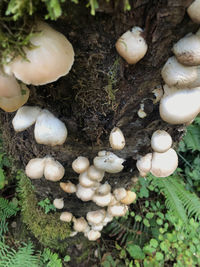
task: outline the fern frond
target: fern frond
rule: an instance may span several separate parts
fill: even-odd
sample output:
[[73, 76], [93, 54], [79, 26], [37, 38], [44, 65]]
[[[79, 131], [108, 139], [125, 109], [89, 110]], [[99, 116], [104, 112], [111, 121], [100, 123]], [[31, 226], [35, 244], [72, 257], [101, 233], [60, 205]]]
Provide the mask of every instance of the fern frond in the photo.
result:
[[14, 215], [16, 215], [16, 214], [18, 210], [17, 206], [14, 203], [10, 202], [6, 199], [1, 197], [0, 200], [0, 212], [6, 216], [8, 218]]
[[188, 219], [188, 217], [182, 201], [177, 193], [177, 188], [174, 187], [171, 182], [172, 177], [161, 178], [153, 177], [152, 182], [154, 186], [157, 186], [164, 195], [166, 199], [165, 202], [166, 206], [169, 211], [170, 215], [171, 215], [175, 216], [179, 218], [185, 223], [187, 223]]

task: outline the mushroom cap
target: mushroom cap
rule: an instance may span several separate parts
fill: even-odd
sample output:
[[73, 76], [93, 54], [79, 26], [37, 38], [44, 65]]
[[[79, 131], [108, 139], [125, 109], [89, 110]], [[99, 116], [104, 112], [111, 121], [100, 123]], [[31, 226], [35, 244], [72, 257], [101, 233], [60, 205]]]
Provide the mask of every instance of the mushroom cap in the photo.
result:
[[122, 164], [124, 161], [124, 159], [118, 157], [118, 156], [111, 152], [106, 152], [106, 155], [104, 156], [98, 156], [94, 158], [93, 163], [96, 168], [103, 170], [109, 173], [117, 173], [121, 171], [124, 167]]
[[122, 132], [119, 127], [114, 127], [111, 132], [109, 137], [109, 141], [111, 146], [114, 150], [122, 150], [124, 148], [125, 144], [125, 140], [124, 136]]
[[90, 188], [86, 188], [84, 187], [79, 184], [77, 186], [76, 196], [83, 201], [88, 201], [92, 200], [93, 195], [94, 197], [95, 192], [94, 188], [88, 187]]
[[61, 221], [70, 222], [72, 221], [72, 217], [73, 217], [72, 213], [68, 212], [62, 212], [60, 216], [60, 219]]
[[176, 169], [178, 165], [178, 157], [175, 150], [171, 148], [169, 150], [163, 153], [154, 152], [153, 155], [152, 160], [152, 164], [150, 172], [155, 176], [158, 177], [166, 177], [172, 174]]
[[86, 216], [87, 220], [90, 224], [92, 224], [96, 225], [102, 223], [106, 215], [106, 211], [103, 209], [98, 209], [100, 210], [92, 211], [88, 212]]
[[15, 111], [25, 104], [28, 100], [30, 92], [28, 88], [24, 85], [21, 86], [22, 89], [18, 95], [11, 97], [0, 97], [0, 108], [7, 112], [13, 112]]
[[89, 162], [88, 158], [81, 156], [77, 157], [72, 163], [72, 168], [75, 172], [80, 174], [81, 173], [85, 172], [88, 168], [90, 163]]
[[94, 241], [100, 238], [101, 237], [101, 233], [99, 232], [100, 231], [90, 230], [87, 235], [88, 239], [88, 240], [93, 241]]
[[187, 12], [192, 21], [196, 23], [200, 24], [200, 0], [196, 0], [192, 2], [192, 4], [188, 7]]
[[165, 64], [162, 69], [161, 74], [163, 79], [169, 87], [170, 86], [175, 86], [178, 88], [184, 88], [188, 86], [189, 86], [189, 84], [196, 80], [198, 75], [196, 67], [186, 66], [183, 65], [178, 62], [175, 57], [170, 57]]
[[104, 207], [109, 205], [111, 201], [112, 197], [112, 195], [109, 191], [109, 193], [105, 195], [101, 195], [95, 194], [92, 199], [93, 202], [95, 202], [95, 204], [101, 207]]
[[167, 151], [172, 145], [172, 139], [170, 135], [167, 132], [163, 130], [158, 130], [154, 132], [151, 138], [151, 146], [154, 151], [162, 153], [163, 152]]
[[5, 74], [4, 73], [0, 71], [0, 97], [6, 97], [11, 98], [16, 96], [20, 94], [21, 93], [21, 89], [19, 84], [13, 75], [9, 75]]
[[180, 90], [176, 88], [170, 88], [166, 85], [164, 86], [165, 92], [165, 93], [163, 97], [160, 102], [160, 108], [159, 106], [160, 115], [162, 119], [170, 124], [180, 124], [185, 123], [191, 120], [199, 113], [200, 109], [200, 87], [195, 88], [191, 89], [184, 89]]
[[176, 44], [175, 43], [172, 50], [176, 57], [178, 61], [182, 64], [189, 66], [196, 66], [200, 64], [200, 37], [194, 34], [190, 33], [191, 34], [187, 34], [185, 37], [181, 38]]
[[146, 174], [150, 171], [151, 167], [152, 153], [149, 153], [147, 154], [139, 159], [140, 160], [137, 160], [136, 166], [139, 171], [141, 176], [146, 176]]
[[127, 194], [127, 190], [126, 192], [125, 188], [118, 188], [114, 190], [113, 193], [117, 201], [119, 201], [125, 198]]
[[12, 121], [13, 126], [15, 131], [19, 132], [24, 130], [31, 126], [33, 124], [34, 124], [41, 110], [42, 109], [36, 106], [23, 106], [18, 109], [17, 112], [14, 117]]
[[77, 219], [75, 218], [73, 218], [74, 225], [73, 227], [75, 231], [80, 232], [86, 232], [84, 231], [88, 228], [88, 224], [86, 220], [82, 217], [81, 217]]
[[137, 27], [133, 27], [131, 31], [128, 31], [123, 34], [117, 41], [115, 47], [116, 45], [116, 49], [120, 56], [121, 56], [126, 60], [128, 64], [136, 64], [139, 60], [143, 58], [147, 51], [148, 47], [145, 40], [142, 35], [143, 31], [141, 28], [136, 26]]
[[45, 110], [42, 110], [37, 118], [34, 131], [34, 135], [37, 143], [47, 145], [53, 146], [58, 145], [62, 145], [65, 141], [67, 137], [67, 129], [64, 123], [57, 118], [50, 112], [48, 110], [44, 109]]
[[64, 166], [63, 168], [62, 164], [57, 161], [56, 161], [52, 158], [47, 158], [45, 162], [44, 175], [45, 179], [48, 180], [55, 182], [61, 180], [63, 178], [65, 171]]
[[115, 217], [115, 216], [119, 217], [117, 216], [124, 216], [128, 210], [128, 207], [126, 205], [122, 204], [118, 204], [110, 206], [109, 206], [107, 211], [108, 211], [109, 214]]
[[35, 159], [31, 159], [26, 166], [25, 171], [26, 174], [29, 178], [34, 179], [38, 179], [43, 177], [45, 164], [45, 158], [33, 158]]
[[87, 171], [84, 172], [79, 175], [79, 183], [84, 187], [91, 187], [95, 186], [98, 182], [95, 181], [90, 179], [88, 175]]
[[200, 87], [200, 66], [198, 66], [197, 69], [197, 75], [198, 73], [197, 79], [196, 79], [191, 83], [187, 86], [190, 88], [193, 88]]
[[98, 182], [102, 181], [102, 180], [104, 176], [105, 172], [99, 169], [98, 169], [93, 165], [91, 165], [87, 170], [88, 175], [91, 180], [98, 181]]
[[55, 81], [62, 76], [66, 75], [70, 70], [74, 61], [74, 53], [73, 48], [71, 44], [64, 35], [50, 27], [49, 25], [43, 22], [38, 22], [36, 26], [36, 30], [40, 32], [31, 37], [30, 41], [35, 47], [31, 49], [24, 48], [26, 55], [27, 60], [19, 56], [7, 65], [5, 69], [6, 72], [14, 73], [16, 78], [22, 81], [26, 84], [41, 85]]
[[72, 184], [74, 183], [68, 182], [66, 183], [60, 182], [60, 186], [62, 190], [68, 193], [75, 193], [76, 191], [76, 185]]
[[55, 200], [54, 198], [53, 205], [58, 209], [63, 209], [64, 205], [64, 203], [63, 198], [59, 198], [59, 200], [57, 197]]
[[130, 205], [133, 201], [134, 203], [134, 201], [136, 198], [137, 197], [135, 192], [133, 192], [129, 190], [128, 189], [127, 194], [125, 198], [121, 200], [121, 203], [128, 205]]
[[95, 193], [102, 196], [104, 195], [108, 195], [106, 194], [110, 193], [111, 189], [111, 186], [107, 183], [103, 183], [105, 184], [100, 184], [98, 188], [96, 189]]

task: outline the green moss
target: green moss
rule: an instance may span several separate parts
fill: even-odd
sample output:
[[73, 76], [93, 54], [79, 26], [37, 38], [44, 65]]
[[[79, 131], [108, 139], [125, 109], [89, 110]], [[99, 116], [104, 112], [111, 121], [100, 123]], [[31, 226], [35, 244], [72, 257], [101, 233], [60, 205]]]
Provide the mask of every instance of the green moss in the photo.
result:
[[66, 250], [67, 246], [66, 238], [69, 237], [70, 231], [70, 224], [60, 221], [59, 217], [60, 215], [59, 213], [51, 214], [45, 214], [39, 207], [37, 203], [37, 199], [34, 193], [34, 191], [30, 181], [22, 171], [18, 171], [17, 177], [18, 181], [18, 191], [20, 199], [22, 218], [23, 221], [28, 227], [34, 235], [43, 245], [48, 247], [62, 250]]

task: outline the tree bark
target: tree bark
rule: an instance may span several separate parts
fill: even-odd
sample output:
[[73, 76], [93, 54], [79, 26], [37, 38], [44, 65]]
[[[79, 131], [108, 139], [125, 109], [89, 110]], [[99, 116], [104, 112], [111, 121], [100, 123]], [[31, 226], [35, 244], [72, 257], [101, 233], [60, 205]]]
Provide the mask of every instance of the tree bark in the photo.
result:
[[[139, 157], [151, 151], [150, 146], [150, 139], [153, 132], [158, 129], [167, 130], [172, 136], [174, 142], [179, 141], [184, 131], [183, 127], [179, 125], [169, 125], [160, 119], [158, 108], [159, 104], [153, 104], [154, 97], [152, 90], [163, 84], [160, 73], [163, 65], [172, 54], [171, 49], [174, 43], [191, 31], [195, 32], [198, 26], [191, 22], [185, 11], [192, 0], [139, 0], [131, 1], [131, 11], [124, 13], [122, 1], [111, 1], [107, 4], [102, 0], [95, 16], [91, 16], [88, 9], [83, 6], [77, 6], [71, 3], [66, 6], [66, 16], [51, 24], [68, 38], [73, 45], [75, 52], [75, 62], [69, 74], [53, 83], [38, 87], [30, 86], [31, 95], [27, 105], [36, 105], [49, 110], [62, 120], [68, 128], [68, 138], [64, 145], [52, 147], [37, 144], [34, 139], [33, 126], [21, 133], [15, 133], [10, 122], [15, 114], [1, 112], [2, 131], [8, 152], [12, 154], [23, 169], [31, 158], [40, 157], [50, 155], [62, 163], [66, 170], [63, 182], [69, 180], [78, 184], [78, 175], [73, 172], [71, 168], [72, 161], [79, 155], [89, 157], [91, 163], [99, 150], [111, 150], [108, 140], [109, 134], [114, 126], [119, 126], [125, 135], [126, 143], [125, 148], [115, 154], [125, 159], [124, 169], [121, 173], [114, 175], [106, 174], [103, 182], [108, 181], [113, 188], [122, 186], [129, 187], [132, 178], [137, 172], [135, 163]], [[138, 26], [144, 29], [144, 36], [148, 44], [148, 51], [144, 58], [135, 65], [128, 65], [117, 53], [115, 47], [116, 40], [126, 31], [134, 26]], [[76, 216], [84, 216], [88, 211], [98, 209], [93, 202], [82, 202], [74, 195], [68, 195], [60, 189], [59, 184], [42, 179], [32, 181], [38, 201], [47, 197], [52, 200], [63, 196], [65, 203], [64, 210], [70, 211]], [[142, 119], [136, 114], [142, 102], [147, 116]]]

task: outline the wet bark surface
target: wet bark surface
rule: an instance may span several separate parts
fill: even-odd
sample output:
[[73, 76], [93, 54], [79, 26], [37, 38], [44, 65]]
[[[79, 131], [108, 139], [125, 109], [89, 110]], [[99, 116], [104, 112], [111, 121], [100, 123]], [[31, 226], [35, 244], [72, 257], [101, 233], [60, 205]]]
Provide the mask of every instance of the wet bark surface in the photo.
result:
[[[185, 0], [174, 1], [170, 0], [138, 0], [133, 2], [131, 11], [124, 13], [121, 3], [116, 4], [114, 0], [106, 4], [100, 0], [100, 6], [95, 16], [91, 16], [88, 9], [83, 6], [76, 6], [72, 4], [66, 8], [67, 16], [51, 24], [56, 29], [63, 33], [73, 45], [75, 52], [75, 62], [69, 74], [53, 83], [38, 87], [30, 86], [31, 92], [27, 105], [36, 105], [49, 110], [66, 124], [68, 131], [68, 137], [64, 145], [52, 147], [37, 144], [34, 139], [34, 126], [20, 133], [14, 133], [11, 122], [16, 113], [6, 113], [2, 111], [0, 115], [3, 135], [8, 152], [18, 161], [20, 167], [24, 168], [30, 159], [50, 155], [62, 163], [66, 170], [63, 182], [69, 180], [77, 184], [78, 176], [71, 168], [72, 161], [78, 156], [87, 156], [91, 162], [99, 150], [111, 150], [108, 140], [109, 134], [114, 126], [119, 126], [125, 135], [126, 143], [125, 148], [115, 154], [125, 159], [124, 169], [121, 173], [114, 175], [106, 175], [103, 182], [108, 181], [113, 187], [129, 186], [131, 179], [136, 172], [136, 160], [150, 151], [150, 139], [153, 132], [158, 129], [167, 130], [172, 136], [174, 142], [179, 141], [184, 131], [183, 126], [169, 125], [160, 119], [158, 108], [159, 104], [153, 104], [154, 97], [152, 90], [163, 84], [160, 73], [163, 65], [172, 54], [172, 45], [187, 33], [196, 31], [198, 27], [191, 21], [186, 13], [186, 8], [193, 1]], [[144, 36], [147, 41], [148, 47], [147, 53], [143, 59], [135, 65], [128, 65], [117, 53], [115, 49], [115, 41], [125, 32], [134, 26], [138, 26], [144, 29]], [[89, 211], [97, 208], [93, 202], [82, 202], [73, 195], [68, 195], [60, 189], [59, 182], [55, 183], [42, 179], [32, 181], [39, 201], [47, 197], [52, 200], [63, 196], [65, 203], [64, 210], [72, 211], [75, 216], [83, 216]], [[139, 118], [137, 113], [142, 102], [147, 115], [144, 119]]]

